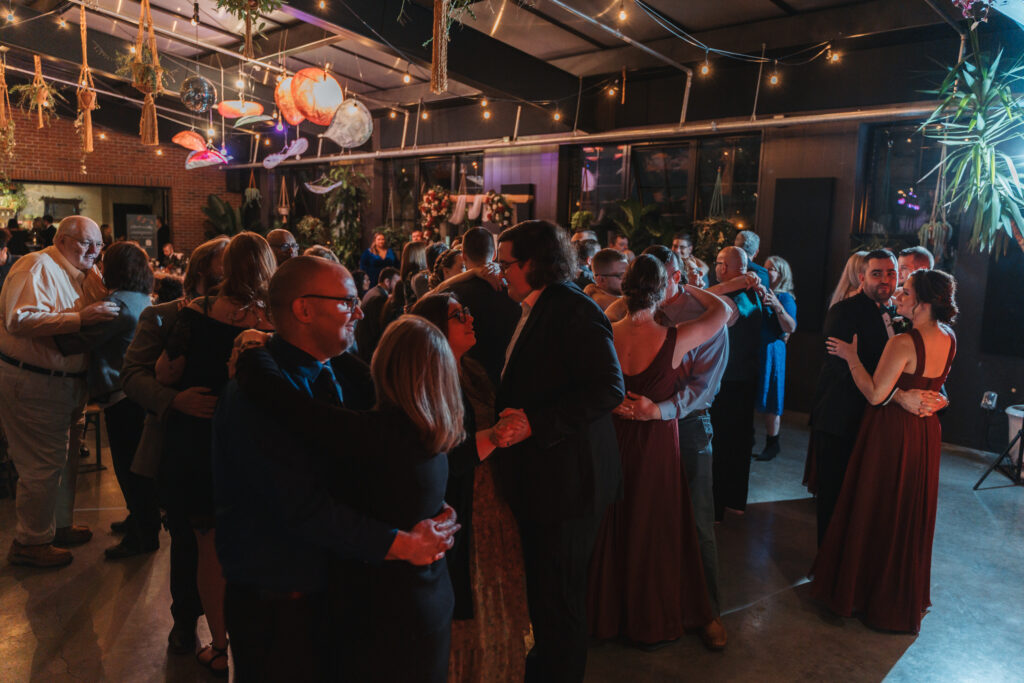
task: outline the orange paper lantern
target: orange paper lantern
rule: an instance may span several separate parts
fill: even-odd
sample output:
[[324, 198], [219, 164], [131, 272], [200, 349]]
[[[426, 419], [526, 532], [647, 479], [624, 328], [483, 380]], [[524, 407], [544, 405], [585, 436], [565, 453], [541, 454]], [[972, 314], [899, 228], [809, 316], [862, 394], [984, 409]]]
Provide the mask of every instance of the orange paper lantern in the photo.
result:
[[187, 131], [182, 131], [173, 136], [172, 142], [192, 151], [201, 151], [205, 150], [207, 146], [206, 141], [203, 137], [194, 131], [189, 130]]
[[319, 68], [305, 68], [296, 73], [292, 81], [291, 94], [298, 111], [311, 122], [323, 126], [329, 125], [337, 108], [342, 102], [344, 98], [341, 86], [335, 78]]
[[218, 105], [218, 111], [223, 118], [233, 119], [245, 116], [253, 116], [262, 114], [264, 110], [262, 105], [256, 102], [236, 100], [221, 101]]
[[289, 77], [283, 79], [277, 86], [274, 93], [275, 102], [284, 119], [289, 124], [294, 126], [299, 124], [306, 119], [298, 109], [292, 95], [292, 90], [293, 77]]

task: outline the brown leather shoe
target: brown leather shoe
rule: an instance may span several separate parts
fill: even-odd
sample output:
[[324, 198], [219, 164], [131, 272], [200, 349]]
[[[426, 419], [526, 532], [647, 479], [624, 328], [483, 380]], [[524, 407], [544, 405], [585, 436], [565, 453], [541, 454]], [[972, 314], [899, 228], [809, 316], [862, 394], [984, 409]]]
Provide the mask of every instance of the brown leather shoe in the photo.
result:
[[72, 562], [73, 556], [69, 550], [57, 548], [50, 544], [25, 545], [13, 540], [7, 557], [9, 564], [41, 568], [52, 568], [66, 566]]
[[62, 548], [72, 547], [84, 544], [90, 540], [93, 535], [88, 526], [80, 525], [73, 525], [69, 527], [57, 528], [52, 545]]
[[716, 618], [703, 627], [701, 631], [701, 636], [705, 646], [709, 649], [714, 650], [720, 650], [724, 649], [727, 643], [727, 635], [723, 624], [720, 618]]

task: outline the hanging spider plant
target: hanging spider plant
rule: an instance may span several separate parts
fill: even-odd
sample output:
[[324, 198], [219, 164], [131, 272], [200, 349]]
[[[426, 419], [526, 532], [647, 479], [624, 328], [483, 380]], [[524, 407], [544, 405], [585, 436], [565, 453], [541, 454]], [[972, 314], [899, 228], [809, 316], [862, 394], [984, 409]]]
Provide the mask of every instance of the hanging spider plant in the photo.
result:
[[971, 224], [970, 248], [987, 253], [994, 248], [1002, 252], [1008, 244], [1007, 238], [1014, 238], [1024, 250], [1024, 237], [1020, 234], [1024, 224], [1024, 189], [1013, 155], [1024, 153], [1024, 96], [1016, 95], [1024, 86], [1024, 57], [1005, 65], [1003, 49], [990, 60], [980, 49], [976, 32], [971, 31], [972, 53], [949, 69], [939, 88], [930, 92], [939, 98], [940, 103], [918, 130], [926, 137], [940, 142], [945, 147], [943, 160], [928, 173], [944, 173], [946, 184], [940, 199], [947, 207], [958, 207]]

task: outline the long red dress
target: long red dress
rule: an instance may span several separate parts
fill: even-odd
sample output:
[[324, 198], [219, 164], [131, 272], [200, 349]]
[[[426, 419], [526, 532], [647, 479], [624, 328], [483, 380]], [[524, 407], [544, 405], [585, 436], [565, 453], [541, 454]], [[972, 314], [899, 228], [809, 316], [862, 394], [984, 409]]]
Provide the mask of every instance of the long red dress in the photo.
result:
[[[894, 403], [883, 406], [867, 406], [836, 508], [812, 569], [811, 595], [823, 601], [835, 612], [846, 617], [859, 612], [870, 626], [887, 630], [918, 633], [924, 611], [930, 606], [930, 565], [935, 524], [941, 444], [941, 427], [937, 416], [918, 418]], [[925, 357], [923, 340], [917, 330], [909, 331], [916, 350], [916, 372], [902, 374], [897, 382], [897, 388], [939, 391], [948, 373], [957, 348], [951, 332], [951, 343], [944, 371], [936, 378], [924, 378]]]
[[[591, 563], [587, 608], [592, 636], [603, 639], [621, 636], [638, 643], [654, 643], [680, 638], [685, 628], [703, 626], [714, 618], [706, 586], [687, 479], [680, 460], [677, 421], [633, 421], [614, 418], [622, 462], [624, 498], [609, 508], [601, 527]], [[670, 398], [676, 390], [677, 369], [671, 368], [676, 332], [671, 327], [659, 352], [647, 369], [636, 375], [625, 375], [625, 388], [658, 402]]]

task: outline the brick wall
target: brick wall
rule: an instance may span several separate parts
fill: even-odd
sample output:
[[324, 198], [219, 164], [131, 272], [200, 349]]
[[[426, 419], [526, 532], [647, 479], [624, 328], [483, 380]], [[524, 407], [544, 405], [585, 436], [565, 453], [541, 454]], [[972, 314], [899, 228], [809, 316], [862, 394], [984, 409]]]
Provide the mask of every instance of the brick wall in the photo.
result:
[[217, 194], [236, 207], [240, 205], [240, 194], [225, 192], [225, 173], [216, 166], [186, 171], [184, 165], [188, 151], [170, 142], [168, 134], [162, 133], [160, 147], [142, 146], [138, 138], [94, 126], [94, 152], [87, 156], [87, 174], [81, 174], [80, 141], [71, 120], [59, 118], [44, 129], [37, 129], [35, 119], [16, 111], [16, 144], [14, 161], [5, 165], [11, 180], [23, 181], [164, 188], [168, 190], [170, 211], [167, 221], [172, 227], [175, 246], [188, 251], [204, 240], [203, 214], [200, 208], [205, 205], [209, 194]]

